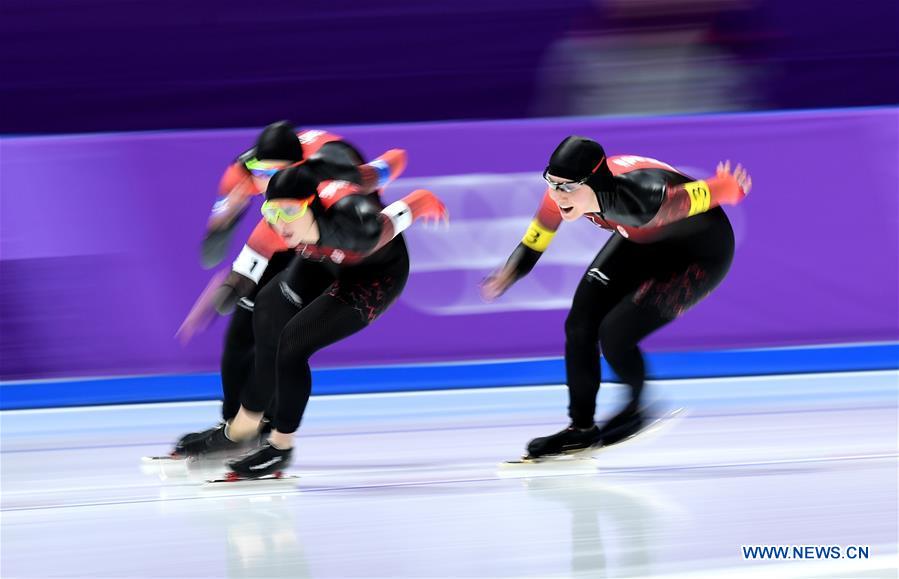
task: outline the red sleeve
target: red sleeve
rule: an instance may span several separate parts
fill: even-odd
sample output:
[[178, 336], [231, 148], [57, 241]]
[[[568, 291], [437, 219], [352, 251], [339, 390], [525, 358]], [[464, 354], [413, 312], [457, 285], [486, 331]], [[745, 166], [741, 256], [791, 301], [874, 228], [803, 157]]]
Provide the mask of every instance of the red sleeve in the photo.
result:
[[[548, 187], [537, 212], [521, 241], [522, 245], [539, 254], [545, 251], [556, 233], [562, 221], [561, 213], [557, 204], [551, 199]], [[536, 258], [528, 265], [533, 268]]]
[[237, 163], [232, 163], [225, 171], [220, 181], [218, 194], [223, 197], [230, 196], [233, 192], [237, 192], [242, 196], [249, 197], [261, 193], [255, 185], [251, 176], [241, 164]]
[[613, 175], [618, 175], [642, 169], [661, 169], [671, 171], [677, 173], [681, 172], [669, 164], [668, 164], [653, 158], [634, 155], [616, 155], [608, 158], [608, 166]]
[[[731, 205], [739, 203], [746, 196], [733, 176], [729, 175], [725, 177], [717, 177], [669, 186], [658, 210], [653, 218], [638, 227], [647, 228], [663, 226], [709, 210], [720, 205]], [[684, 175], [671, 165], [651, 158], [632, 155], [618, 155], [609, 158], [609, 166], [615, 176], [642, 169], [661, 169]]]
[[526, 232], [520, 242], [515, 248], [503, 267], [504, 272], [511, 272], [511, 279], [510, 284], [526, 275], [531, 271], [551, 242], [562, 222], [561, 211], [550, 195], [551, 188], [547, 187], [536, 214], [530, 223]]
[[721, 205], [734, 205], [745, 199], [745, 193], [731, 174], [725, 177], [716, 177], [669, 187], [665, 198], [655, 217], [642, 227], [653, 227], [662, 226], [704, 212]]
[[303, 151], [304, 158], [308, 158], [315, 154], [321, 147], [330, 142], [343, 141], [342, 137], [326, 131], [310, 129], [297, 133], [297, 137], [301, 144]]
[[240, 163], [234, 163], [227, 168], [220, 181], [217, 201], [213, 206], [207, 222], [207, 232], [213, 232], [222, 230], [233, 224], [238, 216], [252, 197], [260, 193], [251, 176]]
[[377, 158], [358, 167], [363, 192], [370, 192], [385, 187], [399, 177], [405, 169], [407, 164], [407, 152], [402, 149], [390, 149]]
[[552, 231], [557, 231], [562, 221], [561, 212], [557, 204], [553, 201], [547, 188], [542, 199], [541, 204], [534, 218], [540, 223], [543, 228]]
[[326, 210], [346, 196], [361, 193], [361, 189], [357, 185], [347, 181], [333, 180], [327, 180], [320, 183], [318, 187], [318, 196]]

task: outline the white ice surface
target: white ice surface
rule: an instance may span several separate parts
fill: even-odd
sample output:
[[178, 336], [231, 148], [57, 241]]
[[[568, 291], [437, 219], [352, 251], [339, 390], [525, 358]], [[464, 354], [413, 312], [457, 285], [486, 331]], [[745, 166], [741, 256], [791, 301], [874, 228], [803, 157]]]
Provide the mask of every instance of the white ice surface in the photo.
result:
[[[514, 388], [312, 398], [300, 433], [290, 482], [203, 487], [202, 481], [223, 467], [142, 468], [141, 456], [164, 453], [178, 434], [215, 423], [218, 407], [207, 403], [0, 412], [0, 507], [0, 574], [5, 577], [608, 577], [637, 576], [718, 577], [897, 577], [897, 371], [752, 378], [673, 381], [654, 384], [652, 395], [687, 410], [687, 417], [655, 436], [604, 452], [595, 462], [558, 468], [499, 469], [497, 464], [520, 455], [526, 440], [564, 427], [567, 399], [564, 387]], [[869, 545], [869, 559], [744, 561], [740, 545]], [[600, 396], [600, 418], [613, 410], [622, 391], [611, 385]]]

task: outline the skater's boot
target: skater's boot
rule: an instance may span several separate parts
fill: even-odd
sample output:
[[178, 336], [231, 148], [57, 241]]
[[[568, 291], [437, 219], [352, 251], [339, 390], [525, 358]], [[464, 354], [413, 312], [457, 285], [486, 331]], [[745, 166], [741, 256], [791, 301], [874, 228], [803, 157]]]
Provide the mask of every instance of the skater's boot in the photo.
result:
[[571, 424], [568, 428], [549, 436], [533, 439], [527, 446], [528, 454], [526, 458], [538, 458], [547, 456], [571, 453], [587, 449], [600, 443], [599, 428], [595, 425], [588, 429], [580, 429]]
[[232, 441], [226, 434], [227, 426], [224, 422], [215, 427], [193, 436], [187, 435], [181, 440], [176, 448], [176, 454], [187, 457], [197, 457], [216, 453], [239, 452], [257, 443], [259, 438], [255, 437], [245, 441]]
[[172, 458], [181, 458], [189, 456], [185, 451], [185, 447], [191, 447], [195, 441], [211, 435], [215, 431], [224, 425], [224, 421], [206, 430], [199, 432], [193, 432], [183, 435], [175, 444], [171, 454]]
[[639, 408], [634, 405], [628, 405], [626, 408], [614, 416], [599, 429], [599, 434], [602, 446], [610, 446], [628, 439], [640, 433], [648, 424], [646, 417], [646, 412], [644, 408]]
[[231, 480], [250, 479], [271, 476], [279, 477], [291, 462], [292, 449], [280, 450], [267, 442], [259, 448], [240, 458], [227, 462], [231, 471], [228, 476]]

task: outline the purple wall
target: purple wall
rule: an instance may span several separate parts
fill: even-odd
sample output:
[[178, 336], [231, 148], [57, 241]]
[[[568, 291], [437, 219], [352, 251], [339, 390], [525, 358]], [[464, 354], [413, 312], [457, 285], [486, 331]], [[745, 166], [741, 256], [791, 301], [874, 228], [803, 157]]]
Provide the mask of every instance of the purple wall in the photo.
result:
[[[569, 132], [597, 137], [611, 154], [632, 153], [660, 158], [697, 176], [707, 176], [721, 158], [741, 161], [751, 169], [756, 189], [743, 205], [728, 209], [737, 234], [737, 251], [731, 275], [707, 301], [647, 341], [648, 350], [745, 347], [899, 339], [899, 190], [899, 109], [887, 109], [630, 120], [582, 119], [348, 127], [337, 129], [371, 157], [390, 147], [405, 147], [410, 153], [409, 171], [384, 195], [391, 200], [426, 184], [445, 199], [454, 219], [450, 230], [413, 229], [408, 236], [414, 272], [401, 301], [371, 328], [316, 356], [318, 366], [561, 355], [562, 324], [574, 285], [606, 235], [587, 224], [566, 225], [535, 271], [497, 304], [485, 305], [476, 298], [476, 283], [515, 247], [543, 191], [539, 175], [552, 148]], [[225, 163], [254, 140], [254, 130], [19, 138], [2, 140], [0, 154], [0, 321], [0, 379], [214, 370], [217, 365], [223, 320], [185, 349], [172, 336], [211, 273], [198, 268], [197, 248], [216, 184]]]

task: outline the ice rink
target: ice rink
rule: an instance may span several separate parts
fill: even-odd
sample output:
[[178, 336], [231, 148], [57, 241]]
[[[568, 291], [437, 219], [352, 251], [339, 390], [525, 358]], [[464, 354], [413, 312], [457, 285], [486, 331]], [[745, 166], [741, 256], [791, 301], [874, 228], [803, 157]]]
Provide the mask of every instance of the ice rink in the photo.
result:
[[[564, 428], [567, 397], [562, 386], [313, 397], [301, 428], [290, 481], [205, 486], [202, 481], [217, 474], [215, 465], [145, 466], [140, 457], [165, 453], [180, 433], [212, 425], [217, 420], [217, 403], [189, 403], [14, 411], [2, 412], [2, 577], [732, 577], [897, 577], [897, 371], [657, 382], [649, 392], [670, 407], [684, 407], [686, 416], [658, 433], [603, 452], [594, 460], [503, 470], [498, 464], [519, 455], [528, 439]], [[814, 545], [869, 546], [868, 559], [744, 560], [741, 545]], [[622, 392], [613, 384], [600, 395], [600, 417], [610, 414]]]

